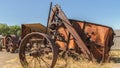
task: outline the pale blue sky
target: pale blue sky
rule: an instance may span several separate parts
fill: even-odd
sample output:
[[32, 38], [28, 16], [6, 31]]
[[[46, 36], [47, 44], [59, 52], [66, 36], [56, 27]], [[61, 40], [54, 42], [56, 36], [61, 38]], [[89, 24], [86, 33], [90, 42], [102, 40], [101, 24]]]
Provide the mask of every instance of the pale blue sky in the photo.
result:
[[73, 19], [81, 20], [84, 21], [84, 20], [90, 22], [106, 25], [114, 28], [115, 29], [120, 29], [120, 0], [4, 0], [0, 0], [0, 23], [5, 23], [9, 25], [20, 25], [24, 23], [36, 23], [40, 22], [44, 25], [46, 25], [48, 15], [49, 7], [51, 1], [53, 2], [53, 5], [58, 4], [60, 5], [63, 11], [64, 11], [68, 18]]

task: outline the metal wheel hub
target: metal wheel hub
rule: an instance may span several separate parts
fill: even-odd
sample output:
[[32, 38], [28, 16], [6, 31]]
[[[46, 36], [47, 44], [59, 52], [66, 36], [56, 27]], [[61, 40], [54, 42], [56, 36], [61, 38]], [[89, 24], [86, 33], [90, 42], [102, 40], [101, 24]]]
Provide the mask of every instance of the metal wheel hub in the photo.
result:
[[41, 51], [36, 50], [31, 52], [30, 51], [29, 55], [35, 57], [39, 57], [44, 53]]

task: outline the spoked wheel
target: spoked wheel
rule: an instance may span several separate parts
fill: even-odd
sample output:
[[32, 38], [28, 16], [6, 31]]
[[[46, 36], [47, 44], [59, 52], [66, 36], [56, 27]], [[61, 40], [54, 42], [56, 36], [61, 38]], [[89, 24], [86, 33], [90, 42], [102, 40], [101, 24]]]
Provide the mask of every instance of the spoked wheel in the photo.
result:
[[26, 68], [54, 68], [54, 66], [56, 62], [57, 58], [58, 50], [55, 49], [57, 49], [53, 41], [45, 34], [37, 32], [32, 32], [34, 33], [31, 33], [25, 36], [22, 40], [20, 44], [20, 48], [19, 55], [20, 61], [23, 67]]

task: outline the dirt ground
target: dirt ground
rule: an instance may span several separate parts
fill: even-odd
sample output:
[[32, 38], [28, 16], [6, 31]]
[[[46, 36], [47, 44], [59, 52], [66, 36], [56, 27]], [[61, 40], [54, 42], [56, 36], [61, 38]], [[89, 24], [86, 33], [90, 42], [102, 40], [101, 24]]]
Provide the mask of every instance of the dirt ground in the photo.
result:
[[14, 54], [3, 51], [0, 51], [0, 68], [22, 68], [20, 63], [18, 59], [18, 53], [14, 53]]

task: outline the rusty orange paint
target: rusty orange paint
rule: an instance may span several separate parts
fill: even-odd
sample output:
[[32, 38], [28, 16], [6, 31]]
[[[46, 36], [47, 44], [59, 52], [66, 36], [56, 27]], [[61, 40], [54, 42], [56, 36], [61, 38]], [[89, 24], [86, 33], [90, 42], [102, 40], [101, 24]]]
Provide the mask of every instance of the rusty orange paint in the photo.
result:
[[[108, 54], [111, 46], [113, 45], [111, 44], [105, 44], [108, 43], [113, 42], [113, 39], [109, 40], [110, 39], [106, 40], [106, 39], [113, 36], [114, 32], [113, 32], [112, 28], [105, 26], [97, 24], [92, 23], [88, 23], [87, 21], [87, 23], [83, 21], [70, 20], [70, 23], [71, 21], [73, 27], [82, 39], [86, 45], [87, 47], [91, 47], [89, 48], [90, 52], [92, 52], [94, 57], [98, 60], [96, 61], [100, 61], [104, 59], [103, 58], [105, 55], [105, 51], [107, 55]], [[68, 46], [65, 42], [61, 41], [56, 41], [56, 42], [59, 46], [61, 49], [66, 49], [67, 46], [69, 49], [74, 49], [76, 45], [75, 42], [75, 40], [71, 34], [70, 39], [68, 39], [68, 33], [69, 35], [68, 31], [65, 26], [60, 26], [57, 31], [59, 32], [66, 41], [69, 40]], [[89, 41], [85, 40], [89, 37], [90, 37]], [[108, 48], [107, 49], [107, 50], [104, 49]]]

